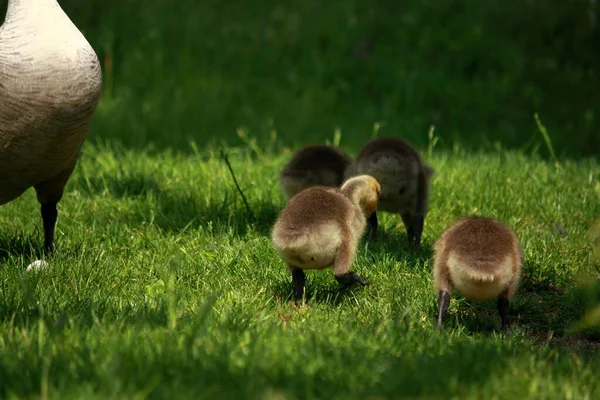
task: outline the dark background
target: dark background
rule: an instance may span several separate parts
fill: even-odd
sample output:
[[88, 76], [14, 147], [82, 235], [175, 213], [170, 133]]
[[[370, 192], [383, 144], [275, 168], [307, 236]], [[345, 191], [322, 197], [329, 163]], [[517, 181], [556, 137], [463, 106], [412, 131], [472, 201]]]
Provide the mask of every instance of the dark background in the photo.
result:
[[[374, 123], [380, 123], [379, 135], [404, 136], [421, 148], [427, 146], [429, 126], [435, 125], [439, 148], [450, 148], [457, 144], [466, 149], [519, 148], [547, 156], [548, 152], [533, 118], [536, 111], [547, 128], [556, 152], [563, 157], [597, 156], [600, 152], [600, 28], [600, 7], [592, 0], [530, 0], [516, 1], [476, 0], [398, 1], [370, 0], [288, 1], [212, 0], [62, 0], [60, 4], [96, 50], [103, 65], [105, 88], [90, 135], [92, 142], [119, 142], [128, 147], [140, 148], [150, 146], [188, 151], [192, 140], [201, 145], [215, 145], [224, 140], [234, 145], [242, 143], [236, 131], [240, 128], [261, 145], [268, 143], [291, 146], [333, 139], [335, 127], [340, 128], [342, 144], [354, 150], [372, 135]], [[7, 1], [1, 1], [2, 13]]]

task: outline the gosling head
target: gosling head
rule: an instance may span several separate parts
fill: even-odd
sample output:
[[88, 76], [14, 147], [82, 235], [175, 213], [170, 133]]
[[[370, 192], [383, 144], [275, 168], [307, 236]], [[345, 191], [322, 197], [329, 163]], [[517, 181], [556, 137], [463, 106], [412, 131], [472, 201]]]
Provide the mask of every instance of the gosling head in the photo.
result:
[[352, 201], [360, 207], [365, 217], [368, 217], [376, 211], [378, 202], [381, 192], [381, 187], [378, 181], [370, 175], [360, 175], [351, 178], [345, 181], [341, 188], [342, 193], [348, 197]]

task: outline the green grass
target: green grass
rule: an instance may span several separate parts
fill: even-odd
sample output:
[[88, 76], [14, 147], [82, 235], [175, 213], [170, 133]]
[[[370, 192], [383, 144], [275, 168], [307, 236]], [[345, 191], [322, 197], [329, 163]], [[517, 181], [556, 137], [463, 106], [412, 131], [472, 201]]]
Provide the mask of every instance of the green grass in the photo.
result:
[[402, 2], [359, 0], [303, 1], [243, 0], [179, 0], [176, 7], [164, 0], [60, 0], [61, 5], [90, 41], [102, 61], [106, 89], [91, 132], [91, 141], [102, 142], [108, 138], [141, 150], [151, 143], [187, 151], [190, 139], [202, 145], [218, 138], [235, 144], [237, 128], [244, 128], [265, 144], [274, 130], [285, 143], [300, 145], [330, 137], [338, 126], [348, 144], [357, 147], [370, 135], [375, 121], [381, 124], [381, 135], [401, 135], [422, 148], [426, 146], [426, 132], [435, 124], [441, 147], [449, 150], [456, 142], [466, 149], [492, 148], [497, 141], [510, 149], [534, 148], [541, 142], [534, 115], [538, 112], [559, 157], [597, 156], [600, 145], [600, 90], [600, 53], [596, 50], [600, 37], [600, 3], [587, 0], [532, 0], [525, 4], [496, 0], [407, 0]]
[[[56, 251], [47, 270], [26, 274], [25, 267], [39, 257], [42, 238], [39, 208], [32, 191], [0, 208], [0, 398], [305, 398], [374, 399], [408, 397], [445, 398], [594, 398], [600, 396], [600, 327], [578, 328], [600, 301], [598, 251], [585, 234], [600, 215], [600, 166], [597, 159], [599, 142], [600, 64], [600, 3], [588, 1], [532, 1], [518, 5], [498, 0], [406, 1], [402, 2], [354, 0], [310, 1], [202, 1], [112, 0], [98, 1], [60, 0], [61, 5], [95, 48], [103, 66], [104, 90], [82, 157], [60, 204]], [[340, 141], [351, 153], [373, 135], [405, 137], [421, 149], [436, 170], [421, 254], [410, 252], [399, 217], [383, 214], [378, 242], [361, 245], [355, 267], [372, 285], [340, 292], [330, 271], [308, 273], [309, 303], [299, 307], [291, 303], [291, 278], [270, 244], [269, 231], [284, 202], [276, 175], [293, 150], [302, 144]], [[442, 333], [432, 331], [436, 300], [431, 281], [431, 244], [452, 220], [467, 213], [500, 218], [513, 227], [522, 242], [526, 258], [521, 285], [510, 310], [514, 333], [507, 339], [496, 332], [499, 322], [494, 302], [471, 302], [454, 295]], [[252, 212], [247, 210], [216, 147], [224, 145]]]
[[[410, 252], [398, 216], [382, 214], [379, 240], [372, 245], [361, 244], [354, 269], [369, 280], [372, 285], [340, 292], [330, 270], [308, 273], [309, 302], [299, 307], [292, 303], [291, 277], [269, 242], [269, 231], [284, 201], [276, 176], [290, 152], [245, 146], [228, 149], [229, 158], [254, 216], [249, 215], [218, 152], [193, 146], [186, 152], [153, 149], [131, 150], [113, 145], [95, 146], [87, 144], [60, 206], [56, 254], [49, 260], [51, 268], [35, 273], [25, 273], [25, 267], [39, 256], [41, 240], [39, 209], [32, 190], [0, 210], [0, 396], [66, 398], [373, 398], [423, 397], [434, 398], [594, 398], [600, 395], [600, 360], [598, 346], [600, 330], [594, 328], [572, 333], [571, 328], [598, 299], [600, 286], [580, 282], [599, 278], [598, 264], [589, 257], [593, 249], [584, 236], [600, 212], [600, 166], [595, 160], [563, 161], [558, 167], [533, 155], [500, 149], [489, 153], [441, 152], [434, 149], [427, 159], [436, 170], [421, 254]], [[456, 217], [472, 213], [500, 218], [512, 226], [522, 242], [526, 258], [522, 283], [510, 311], [514, 334], [506, 338], [496, 332], [499, 321], [494, 302], [471, 302], [454, 295], [442, 334], [431, 329], [436, 307], [431, 278], [431, 245], [444, 228]]]

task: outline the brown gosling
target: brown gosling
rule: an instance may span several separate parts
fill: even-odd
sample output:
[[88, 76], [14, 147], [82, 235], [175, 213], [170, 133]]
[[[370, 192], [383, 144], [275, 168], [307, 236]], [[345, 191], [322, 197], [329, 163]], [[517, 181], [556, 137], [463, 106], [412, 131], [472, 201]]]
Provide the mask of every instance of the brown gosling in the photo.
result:
[[291, 198], [281, 212], [272, 230], [272, 244], [291, 272], [296, 298], [301, 299], [305, 289], [305, 270], [326, 268], [332, 266], [335, 279], [343, 286], [356, 282], [362, 285], [368, 285], [367, 281], [354, 272], [349, 271], [354, 260], [359, 241], [366, 229], [366, 217], [376, 210], [380, 189], [379, 183], [372, 176], [362, 175], [347, 180], [340, 189], [321, 186], [307, 188]]
[[302, 148], [296, 152], [292, 158], [284, 168], [280, 174], [280, 182], [286, 199], [289, 199], [302, 190], [309, 187], [316, 186], [322, 186], [337, 187], [341, 186], [344, 181], [344, 175], [347, 168], [352, 162], [350, 156], [340, 149], [331, 146], [323, 145], [310, 145]]
[[[433, 168], [423, 162], [417, 151], [404, 140], [397, 138], [380, 138], [368, 142], [360, 151], [353, 164], [347, 171], [346, 176], [365, 174], [373, 176], [381, 185], [381, 196], [378, 203], [378, 210], [400, 214], [408, 236], [409, 241], [414, 243], [415, 250], [419, 252], [425, 217], [428, 211], [429, 189], [431, 178], [434, 172]], [[368, 219], [369, 240], [375, 240], [378, 224], [377, 214], [375, 211]]]
[[449, 305], [450, 294], [454, 288], [467, 299], [482, 300], [497, 298], [497, 305], [501, 320], [501, 329], [508, 332], [508, 317], [509, 301], [515, 293], [519, 279], [523, 262], [523, 254], [521, 246], [516, 236], [510, 228], [495, 219], [474, 216], [460, 218], [445, 230], [434, 245], [434, 277], [435, 287], [438, 293], [438, 315], [436, 329], [440, 329], [443, 317]]

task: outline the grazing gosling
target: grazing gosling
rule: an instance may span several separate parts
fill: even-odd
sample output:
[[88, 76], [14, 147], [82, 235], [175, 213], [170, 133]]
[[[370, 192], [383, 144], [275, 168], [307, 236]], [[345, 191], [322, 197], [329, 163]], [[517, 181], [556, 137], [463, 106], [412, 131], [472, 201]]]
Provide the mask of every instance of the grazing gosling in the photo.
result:
[[443, 316], [449, 306], [450, 294], [454, 288], [466, 298], [480, 300], [497, 298], [497, 305], [501, 320], [501, 329], [508, 331], [508, 319], [509, 299], [515, 294], [523, 262], [523, 254], [521, 246], [517, 238], [510, 228], [495, 219], [473, 216], [460, 218], [444, 231], [434, 245], [434, 277], [435, 287], [438, 293], [438, 315], [436, 329], [441, 329]]
[[[428, 211], [429, 189], [431, 178], [434, 172], [433, 168], [423, 162], [417, 151], [412, 148], [406, 141], [398, 138], [380, 138], [368, 142], [360, 151], [353, 164], [347, 171], [346, 176], [366, 174], [373, 176], [381, 185], [381, 196], [378, 203], [379, 210], [395, 213], [399, 213], [406, 229], [409, 241], [414, 242], [415, 250], [419, 251], [425, 216]], [[375, 211], [368, 219], [369, 240], [375, 240], [378, 224], [377, 215]]]
[[352, 162], [351, 158], [342, 150], [331, 146], [321, 145], [310, 145], [302, 148], [296, 152], [292, 158], [284, 168], [280, 174], [280, 182], [285, 195], [288, 200], [303, 189], [314, 186], [324, 186], [337, 187], [341, 186], [344, 181], [344, 175], [347, 168]]
[[332, 266], [336, 280], [343, 286], [356, 282], [367, 286], [367, 281], [354, 272], [348, 271], [354, 260], [359, 241], [366, 228], [366, 217], [376, 210], [380, 189], [379, 183], [372, 176], [362, 175], [347, 180], [341, 188], [331, 188], [320, 186], [305, 189], [290, 199], [275, 223], [272, 233], [272, 244], [291, 272], [297, 298], [301, 299], [305, 289], [305, 269], [322, 269]]

